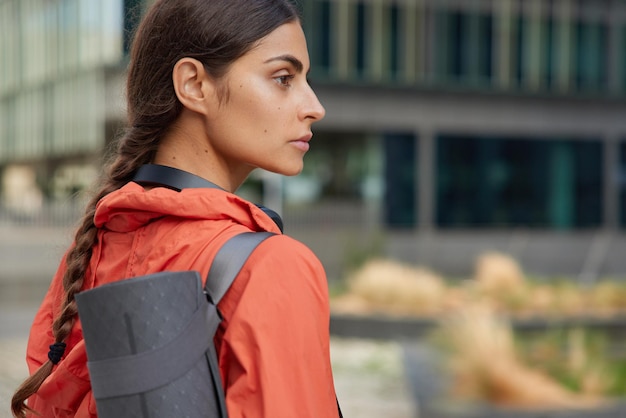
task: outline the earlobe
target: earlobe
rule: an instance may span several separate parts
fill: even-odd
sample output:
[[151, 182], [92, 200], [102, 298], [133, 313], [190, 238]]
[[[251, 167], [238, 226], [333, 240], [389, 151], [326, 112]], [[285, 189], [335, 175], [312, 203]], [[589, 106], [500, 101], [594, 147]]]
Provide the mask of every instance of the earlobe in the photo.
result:
[[201, 62], [195, 59], [186, 57], [179, 60], [174, 67], [172, 74], [173, 83], [176, 95], [181, 103], [187, 108], [193, 111], [206, 114], [211, 98], [214, 94], [212, 83]]

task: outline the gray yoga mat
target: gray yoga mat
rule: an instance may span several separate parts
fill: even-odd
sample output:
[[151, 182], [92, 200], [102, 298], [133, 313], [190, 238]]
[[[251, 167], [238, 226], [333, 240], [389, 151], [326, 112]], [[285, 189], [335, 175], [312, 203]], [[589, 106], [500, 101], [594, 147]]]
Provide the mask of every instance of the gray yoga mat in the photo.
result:
[[79, 293], [76, 298], [86, 346], [91, 382], [99, 418], [222, 417], [218, 391], [222, 391], [218, 372], [211, 374], [210, 361], [217, 372], [216, 358], [214, 353], [213, 336], [219, 324], [219, 318], [214, 305], [207, 302], [198, 272], [165, 272], [124, 280]]

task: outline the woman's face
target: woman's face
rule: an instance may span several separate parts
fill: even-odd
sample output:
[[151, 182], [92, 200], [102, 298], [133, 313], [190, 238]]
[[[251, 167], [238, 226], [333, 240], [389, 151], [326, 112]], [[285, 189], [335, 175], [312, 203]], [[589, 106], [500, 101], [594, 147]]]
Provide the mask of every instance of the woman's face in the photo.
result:
[[304, 156], [308, 149], [312, 135], [310, 126], [324, 117], [325, 111], [307, 81], [307, 74], [310, 65], [305, 37], [299, 22], [283, 24], [261, 40], [257, 46], [233, 63], [223, 80], [227, 92], [217, 110], [207, 117], [206, 127], [208, 140], [230, 176], [247, 176], [252, 169], [259, 168], [286, 175], [296, 175], [302, 170]]

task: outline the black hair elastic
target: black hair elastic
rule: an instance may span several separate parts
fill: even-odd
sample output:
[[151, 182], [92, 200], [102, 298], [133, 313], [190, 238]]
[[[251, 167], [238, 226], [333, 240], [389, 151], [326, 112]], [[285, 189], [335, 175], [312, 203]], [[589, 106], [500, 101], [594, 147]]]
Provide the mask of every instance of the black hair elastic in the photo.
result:
[[65, 351], [66, 345], [64, 342], [58, 342], [49, 346], [49, 350], [48, 357], [51, 362], [55, 365], [59, 363]]

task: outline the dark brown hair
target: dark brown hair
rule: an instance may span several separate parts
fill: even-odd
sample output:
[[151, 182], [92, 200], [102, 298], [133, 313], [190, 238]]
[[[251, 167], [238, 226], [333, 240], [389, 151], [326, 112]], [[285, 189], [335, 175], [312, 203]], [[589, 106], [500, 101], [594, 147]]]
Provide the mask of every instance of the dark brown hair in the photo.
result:
[[[97, 230], [93, 220], [97, 201], [130, 181], [139, 167], [152, 161], [163, 135], [180, 114], [182, 107], [175, 94], [172, 81], [172, 71], [177, 61], [184, 57], [194, 58], [202, 62], [211, 76], [218, 80], [228, 71], [230, 64], [254, 47], [258, 41], [283, 24], [298, 20], [298, 12], [290, 0], [157, 0], [149, 9], [137, 29], [131, 49], [126, 89], [127, 97], [128, 126], [123, 136], [118, 139], [115, 149], [101, 176], [100, 184], [89, 203], [75, 235], [74, 244], [66, 255], [66, 270], [63, 277], [64, 295], [59, 315], [51, 326], [56, 343], [62, 343], [70, 333], [77, 313], [75, 295], [82, 290], [84, 277], [90, 262], [93, 247], [97, 242]], [[11, 406], [14, 417], [24, 417], [29, 409], [24, 402], [39, 389], [55, 365], [49, 361], [44, 364], [17, 389], [12, 399]]]

